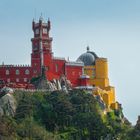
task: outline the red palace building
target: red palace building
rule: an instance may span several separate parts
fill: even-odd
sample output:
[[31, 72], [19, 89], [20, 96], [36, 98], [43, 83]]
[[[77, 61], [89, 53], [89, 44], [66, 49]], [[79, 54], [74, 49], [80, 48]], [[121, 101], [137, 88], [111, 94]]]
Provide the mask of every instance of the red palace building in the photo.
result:
[[30, 66], [24, 65], [23, 66], [17, 65], [6, 65], [4, 64], [0, 65], [0, 80], [7, 84], [10, 83], [20, 84], [23, 85], [28, 84], [33, 77], [37, 77], [41, 75], [42, 69], [42, 67], [45, 67], [46, 71], [45, 72], [47, 79], [47, 80], [51, 81], [54, 79], [59, 79], [62, 75], [66, 77], [66, 79], [70, 81], [73, 87], [81, 86], [80, 85], [84, 82], [80, 82], [80, 77], [82, 77], [83, 71], [84, 63], [80, 62], [72, 62], [68, 61], [64, 58], [59, 57], [55, 57], [53, 56], [52, 47], [52, 36], [51, 38], [49, 34], [51, 27], [51, 23], [49, 19], [46, 24], [42, 17], [40, 17], [39, 22], [36, 23], [33, 19], [32, 25], [32, 29], [34, 33], [34, 37], [31, 39], [32, 45], [31, 60], [31, 64]]

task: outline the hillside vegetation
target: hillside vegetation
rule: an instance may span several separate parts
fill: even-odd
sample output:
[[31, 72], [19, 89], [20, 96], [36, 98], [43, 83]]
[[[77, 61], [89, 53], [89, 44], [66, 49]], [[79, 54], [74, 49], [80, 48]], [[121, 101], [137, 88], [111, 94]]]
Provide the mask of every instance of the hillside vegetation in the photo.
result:
[[38, 92], [30, 93], [20, 91], [16, 91], [13, 95], [16, 102], [16, 110], [14, 115], [9, 115], [5, 113], [0, 116], [0, 140], [140, 140], [140, 128], [139, 123], [133, 128], [128, 121], [124, 120], [121, 110], [116, 111], [112, 111], [104, 115], [103, 111], [100, 107], [99, 103], [96, 100], [94, 96], [89, 94], [84, 91], [78, 90], [73, 90], [67, 93], [60, 91], [56, 91], [51, 93], [49, 92], [43, 93], [45, 92]]

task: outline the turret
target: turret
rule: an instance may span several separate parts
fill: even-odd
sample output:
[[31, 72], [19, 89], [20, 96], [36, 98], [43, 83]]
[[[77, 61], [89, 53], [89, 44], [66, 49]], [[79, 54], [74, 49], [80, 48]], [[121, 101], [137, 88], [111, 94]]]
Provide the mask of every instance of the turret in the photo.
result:
[[35, 26], [35, 22], [33, 18], [32, 25], [32, 30], [34, 31]]
[[96, 86], [98, 86], [103, 89], [104, 89], [104, 88], [109, 86], [108, 71], [108, 63], [106, 58], [97, 58], [95, 62], [95, 80], [94, 81]]
[[101, 78], [105, 78], [108, 79], [108, 66], [107, 59], [105, 58], [100, 58], [96, 59], [96, 63], [95, 61], [96, 65], [96, 78], [101, 79]]
[[47, 26], [47, 32], [49, 35], [50, 28], [51, 30], [51, 24], [50, 19], [48, 19]]

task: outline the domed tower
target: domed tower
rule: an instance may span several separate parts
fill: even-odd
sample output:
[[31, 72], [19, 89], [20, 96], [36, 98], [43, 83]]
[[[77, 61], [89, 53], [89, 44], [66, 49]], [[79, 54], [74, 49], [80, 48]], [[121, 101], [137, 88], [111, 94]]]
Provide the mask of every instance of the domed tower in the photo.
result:
[[84, 64], [84, 73], [90, 76], [90, 84], [93, 86], [97, 86], [103, 89], [109, 85], [108, 74], [108, 65], [107, 60], [106, 58], [102, 58], [98, 57], [96, 53], [91, 51], [90, 50], [88, 45], [87, 50], [87, 52], [82, 54], [82, 56], [81, 54], [77, 60], [78, 61], [82, 61]]
[[84, 72], [85, 74], [90, 76], [90, 84], [94, 86], [94, 83], [92, 82], [95, 77], [95, 73], [96, 75], [95, 70], [95, 65], [96, 59], [100, 58], [95, 54], [97, 53], [90, 51], [89, 45], [87, 48], [87, 52], [82, 54], [78, 57], [77, 61], [80, 61], [84, 63]]

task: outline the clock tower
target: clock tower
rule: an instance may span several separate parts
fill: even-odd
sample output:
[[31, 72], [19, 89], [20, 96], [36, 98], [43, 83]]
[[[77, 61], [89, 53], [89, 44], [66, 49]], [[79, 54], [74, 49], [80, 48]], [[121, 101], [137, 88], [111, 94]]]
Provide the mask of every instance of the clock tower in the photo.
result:
[[50, 20], [48, 19], [47, 23], [43, 20], [42, 15], [39, 20], [40, 21], [36, 23], [33, 19], [32, 25], [33, 33], [34, 33], [34, 37], [31, 39], [32, 45], [31, 61], [31, 65], [33, 69], [33, 75], [36, 76], [41, 75], [42, 73], [42, 69], [44, 66], [47, 70], [51, 70], [52, 68], [52, 59], [53, 55], [52, 50], [52, 39], [49, 35], [50, 30], [51, 26]]

